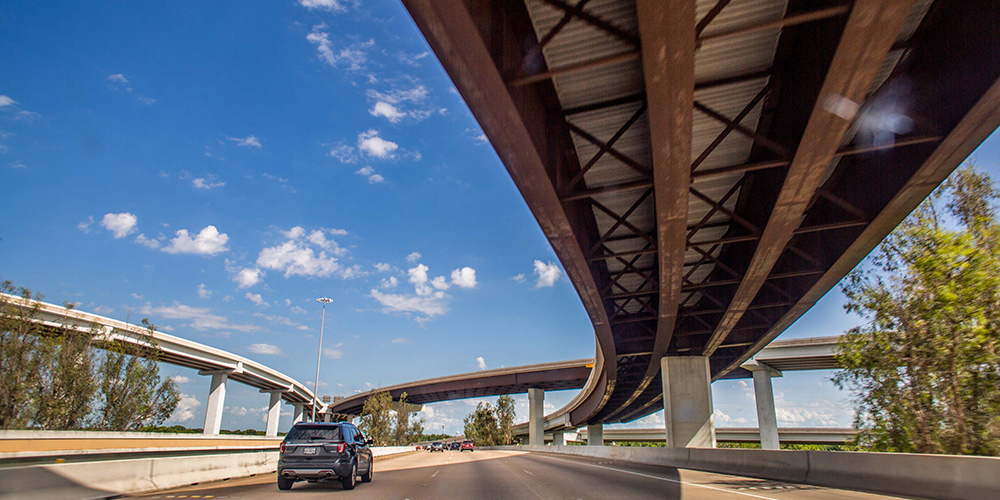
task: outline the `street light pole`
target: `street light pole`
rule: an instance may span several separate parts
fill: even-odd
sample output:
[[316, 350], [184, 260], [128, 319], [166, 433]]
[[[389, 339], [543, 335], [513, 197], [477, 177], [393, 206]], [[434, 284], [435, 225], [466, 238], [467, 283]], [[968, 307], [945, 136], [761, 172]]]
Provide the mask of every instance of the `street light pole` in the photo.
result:
[[325, 305], [332, 302], [332, 299], [325, 297], [315, 299], [319, 302], [323, 304], [322, 308], [321, 329], [319, 339], [319, 345], [317, 355], [316, 376], [314, 384], [314, 398], [312, 410], [312, 421], [316, 422], [316, 409], [319, 403], [319, 399], [318, 394], [319, 390], [318, 386], [320, 365], [322, 350], [322, 346], [323, 332], [325, 324]]

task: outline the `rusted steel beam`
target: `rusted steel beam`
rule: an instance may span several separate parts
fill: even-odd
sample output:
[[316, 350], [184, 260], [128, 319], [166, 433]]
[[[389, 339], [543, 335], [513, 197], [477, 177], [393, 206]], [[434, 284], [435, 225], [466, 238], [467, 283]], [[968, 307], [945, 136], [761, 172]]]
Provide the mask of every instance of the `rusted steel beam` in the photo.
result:
[[513, 87], [519, 87], [532, 84], [550, 79], [559, 76], [599, 67], [631, 61], [639, 60], [641, 56], [639, 51], [630, 51], [594, 60], [587, 61], [527, 76], [516, 78], [510, 81], [509, 85]]
[[554, 26], [540, 39], [538, 44], [531, 48], [525, 56], [520, 72], [525, 73], [527, 68], [531, 67], [533, 62], [542, 55], [542, 51], [547, 44], [580, 12], [581, 12], [586, 5], [591, 0], [580, 0], [570, 11], [566, 11], [564, 15], [556, 25]]
[[706, 28], [731, 1], [732, 0], [718, 0], [714, 6], [698, 22], [696, 26], [696, 37], [700, 37], [705, 28]]
[[728, 136], [732, 132], [735, 125], [741, 123], [745, 118], [768, 94], [771, 90], [771, 85], [767, 83], [758, 93], [717, 136], [703, 151], [695, 161], [691, 165], [691, 172], [695, 171]]
[[[995, 55], [1000, 52], [1000, 23], [982, 23], [982, 19], [1000, 19], [1000, 3], [986, 1], [976, 2], [935, 3], [926, 17], [935, 20], [930, 26], [922, 25], [918, 35], [909, 42], [913, 49], [906, 65], [892, 78], [903, 78], [913, 90], [910, 112], [935, 125], [944, 135], [940, 138], [926, 138], [928, 143], [937, 143], [934, 147], [917, 150], [901, 150], [890, 156], [871, 156], [858, 159], [844, 178], [849, 179], [858, 172], [868, 173], [881, 172], [881, 179], [891, 179], [898, 182], [887, 182], [871, 175], [851, 181], [851, 186], [879, 183], [878, 188], [887, 190], [887, 196], [867, 209], [874, 217], [856, 237], [830, 249], [837, 257], [826, 272], [751, 346], [718, 371], [713, 370], [713, 378], [725, 377], [761, 349], [765, 347], [806, 312], [859, 263], [942, 182], [992, 133], [1000, 126], [1000, 60]], [[871, 193], [866, 192], [858, 196], [871, 197]]]
[[[618, 151], [610, 145], [599, 139], [575, 125], [567, 122], [569, 129], [575, 134], [590, 142], [601, 149], [641, 174], [647, 177], [651, 176], [650, 170], [633, 159]], [[635, 116], [631, 121], [634, 122], [639, 116]], [[619, 133], [614, 139], [616, 140], [620, 135]], [[624, 130], [620, 132], [624, 133]]]
[[[571, 143], [569, 135], [556, 126], [564, 121], [551, 104], [555, 90], [542, 84], [529, 89], [511, 89], [504, 78], [506, 72], [520, 63], [525, 40], [534, 38], [524, 4], [502, 0], [483, 0], [475, 2], [442, 2], [438, 0], [402, 0], [405, 6], [493, 145], [570, 278], [595, 329], [598, 344], [595, 369], [599, 374], [597, 383], [588, 387], [588, 394], [596, 397], [595, 404], [601, 407], [614, 390], [617, 368], [614, 341], [606, 307], [600, 294], [593, 268], [583, 251], [592, 242], [586, 227], [576, 223], [581, 212], [560, 202], [551, 172], [557, 172], [553, 158], [562, 157], [550, 153]], [[489, 36], [498, 33], [506, 36]]]
[[699, 102], [693, 101], [694, 108], [701, 112], [752, 139], [759, 144], [766, 147], [776, 153], [781, 157], [786, 158], [790, 156], [790, 152], [786, 146], [781, 144], [738, 123], [734, 120], [710, 108]]
[[815, 11], [789, 16], [776, 21], [738, 28], [700, 37], [698, 39], [698, 44], [701, 45], [705, 43], [775, 28], [781, 28], [821, 20], [846, 14], [851, 10], [851, 6], [845, 4]]
[[586, 174], [614, 145], [646, 111], [647, 107], [644, 102], [637, 111], [633, 113], [630, 117], [615, 133], [607, 142], [600, 146], [598, 151], [580, 170], [567, 184], [567, 190], [571, 190], [583, 179]]
[[652, 194], [652, 190], [649, 190], [636, 200], [626, 213], [620, 216], [600, 203], [594, 200], [590, 200], [590, 204], [616, 221], [614, 225], [603, 235], [599, 239], [591, 248], [589, 254], [593, 255], [616, 230], [623, 225], [644, 239], [651, 244], [655, 245], [656, 241], [648, 234], [627, 221], [627, 218]]
[[862, 103], [866, 93], [913, 5], [913, 0], [858, 0], [852, 9], [803, 136], [800, 141], [774, 208], [742, 281], [722, 319], [702, 351], [703, 355], [710, 356], [722, 344], [758, 293], [801, 222], [809, 203], [827, 174], [837, 149], [854, 116], [843, 116], [841, 109]]
[[695, 27], [696, 21], [695, 0], [637, 0], [636, 8], [642, 45], [643, 73], [647, 96], [653, 176], [659, 280], [656, 334], [650, 358], [646, 362], [642, 377], [629, 396], [615, 408], [609, 408], [604, 411], [618, 412], [633, 403], [659, 374], [659, 360], [667, 351], [672, 340], [683, 278], [692, 144], [694, 77]]
[[570, 5], [561, 0], [541, 0], [542, 2], [568, 13], [572, 13], [573, 16], [614, 36], [634, 46], [638, 47], [640, 42], [639, 36], [621, 28], [597, 16], [590, 14], [583, 10]]

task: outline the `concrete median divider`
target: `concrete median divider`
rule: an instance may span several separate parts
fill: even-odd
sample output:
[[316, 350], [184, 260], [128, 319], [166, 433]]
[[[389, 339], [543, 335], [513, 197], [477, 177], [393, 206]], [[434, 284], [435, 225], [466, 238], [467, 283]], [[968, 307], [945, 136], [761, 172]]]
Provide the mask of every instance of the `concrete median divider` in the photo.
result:
[[852, 490], [857, 490], [915, 498], [950, 500], [988, 499], [993, 500], [1000, 498], [1000, 458], [938, 455], [852, 452], [806, 451], [779, 451], [744, 449], [677, 448], [658, 448], [603, 446], [505, 446], [485, 449], [554, 453], [744, 476]]

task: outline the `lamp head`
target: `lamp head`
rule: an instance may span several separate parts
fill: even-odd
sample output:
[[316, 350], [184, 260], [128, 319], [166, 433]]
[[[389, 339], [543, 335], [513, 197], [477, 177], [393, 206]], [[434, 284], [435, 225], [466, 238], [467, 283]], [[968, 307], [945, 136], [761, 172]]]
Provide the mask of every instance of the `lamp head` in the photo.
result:
[[317, 298], [316, 301], [325, 304], [327, 304], [332, 302], [332, 299], [325, 297], [320, 297], [322, 298]]

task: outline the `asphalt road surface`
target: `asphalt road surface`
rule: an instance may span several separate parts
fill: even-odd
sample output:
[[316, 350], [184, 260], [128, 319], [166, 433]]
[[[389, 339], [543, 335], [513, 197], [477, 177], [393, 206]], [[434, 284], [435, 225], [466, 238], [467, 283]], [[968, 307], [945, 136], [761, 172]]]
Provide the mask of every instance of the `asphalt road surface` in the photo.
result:
[[480, 450], [473, 453], [448, 451], [443, 453], [419, 452], [398, 457], [377, 458], [373, 483], [358, 483], [355, 490], [344, 492], [339, 482], [296, 483], [290, 491], [277, 491], [275, 474], [198, 485], [145, 495], [141, 498], [176, 499], [277, 499], [302, 500], [311, 498], [413, 500], [471, 499], [475, 500], [526, 499], [556, 500], [665, 499], [705, 500], [860, 499], [897, 498], [858, 492], [735, 476], [562, 455]]

